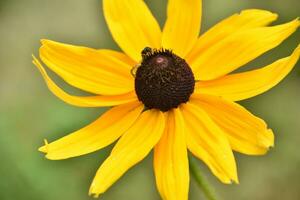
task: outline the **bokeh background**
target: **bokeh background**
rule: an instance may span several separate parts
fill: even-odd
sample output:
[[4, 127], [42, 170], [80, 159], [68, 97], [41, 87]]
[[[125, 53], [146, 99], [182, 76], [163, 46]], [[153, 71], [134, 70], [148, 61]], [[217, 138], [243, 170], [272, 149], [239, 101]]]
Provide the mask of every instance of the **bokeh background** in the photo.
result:
[[[37, 150], [45, 138], [52, 141], [80, 128], [97, 118], [105, 109], [89, 109], [72, 107], [55, 98], [48, 90], [38, 71], [31, 63], [31, 53], [38, 54], [39, 39], [46, 38], [62, 42], [98, 48], [105, 48], [118, 49], [111, 37], [104, 20], [101, 5], [101, 0], [28, 0], [24, 1], [16, 0], [0, 0], [0, 178], [0, 200], [87, 200], [92, 198], [87, 195], [89, 185], [97, 169], [110, 152], [110, 147], [83, 157], [60, 161], [48, 161]], [[252, 112], [265, 119], [276, 134], [276, 146], [266, 156], [258, 157], [252, 157], [236, 154], [240, 180], [240, 185], [222, 185], [200, 161], [199, 166], [209, 181], [214, 187], [220, 199], [229, 200], [300, 200], [300, 156], [299, 152], [300, 140], [300, 62], [292, 73], [279, 85], [267, 93], [241, 103]], [[279, 13], [280, 17], [276, 24], [294, 19], [300, 14], [299, 0], [204, 0], [203, 32], [220, 20], [234, 13], [247, 8], [258, 8], [270, 10]], [[159, 196], [156, 190], [152, 167], [152, 154], [147, 159], [132, 169], [100, 198], [104, 200], [117, 200], [121, 199], [136, 200], [158, 200]], [[288, 56], [299, 43], [300, 30], [279, 47], [266, 54], [243, 69], [261, 67], [282, 57]], [[166, 0], [146, 0], [149, 6], [162, 25], [165, 19]], [[192, 179], [190, 194], [190, 200], [204, 199], [201, 191]], [[65, 89], [77, 92], [62, 83], [60, 78], [54, 77]]]

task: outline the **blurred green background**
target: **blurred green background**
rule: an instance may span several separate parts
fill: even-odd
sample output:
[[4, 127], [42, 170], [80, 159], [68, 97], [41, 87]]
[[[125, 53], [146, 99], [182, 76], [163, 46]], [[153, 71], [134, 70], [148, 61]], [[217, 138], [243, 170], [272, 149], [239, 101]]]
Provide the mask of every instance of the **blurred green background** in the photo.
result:
[[[98, 48], [106, 48], [119, 49], [113, 41], [105, 24], [101, 7], [101, 0], [28, 0], [24, 1], [16, 0], [0, 0], [0, 123], [0, 200], [72, 200], [87, 200], [92, 198], [87, 195], [89, 185], [97, 169], [108, 154], [111, 147], [105, 149], [86, 156], [62, 161], [48, 161], [36, 149], [43, 144], [44, 137], [52, 141], [80, 128], [97, 118], [104, 110], [72, 107], [59, 100], [50, 93], [37, 69], [31, 63], [31, 53], [37, 54], [41, 37], [64, 42]], [[300, 77], [299, 62], [297, 67], [281, 84], [270, 91], [253, 99], [241, 103], [259, 116], [265, 119], [276, 134], [276, 146], [264, 157], [252, 157], [236, 154], [240, 180], [240, 185], [223, 185], [214, 177], [200, 161], [199, 165], [217, 192], [220, 199], [229, 200], [300, 200], [300, 156], [299, 152], [300, 138]], [[204, 0], [203, 32], [220, 20], [234, 13], [247, 8], [260, 8], [279, 13], [280, 17], [276, 23], [286, 22], [299, 16], [300, 12], [299, 0]], [[154, 181], [152, 166], [152, 155], [132, 169], [100, 198], [106, 200], [117, 200], [121, 199], [136, 200], [159, 200]], [[298, 44], [300, 33], [299, 31], [282, 45], [255, 61], [249, 64], [249, 68], [263, 66], [279, 58], [289, 55]], [[166, 0], [146, 0], [158, 20], [163, 24], [165, 17]], [[190, 200], [204, 199], [201, 192], [192, 180], [190, 192]]]

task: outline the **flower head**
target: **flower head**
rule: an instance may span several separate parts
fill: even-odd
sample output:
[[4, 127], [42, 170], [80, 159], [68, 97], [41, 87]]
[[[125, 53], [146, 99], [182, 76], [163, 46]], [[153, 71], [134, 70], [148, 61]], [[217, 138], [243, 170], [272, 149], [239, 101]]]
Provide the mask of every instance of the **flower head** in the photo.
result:
[[188, 150], [206, 164], [215, 176], [225, 183], [238, 182], [237, 171], [233, 151], [251, 155], [265, 154], [274, 144], [274, 135], [263, 120], [253, 115], [235, 102], [261, 94], [279, 83], [292, 69], [299, 59], [300, 47], [296, 48], [292, 54], [269, 65], [252, 71], [230, 74], [235, 70], [275, 47], [296, 31], [300, 24], [298, 19], [277, 26], [267, 26], [277, 18], [276, 14], [262, 10], [245, 10], [220, 22], [205, 33], [199, 36], [201, 20], [201, 0], [168, 0], [167, 20], [162, 31], [150, 11], [142, 0], [103, 0], [104, 15], [113, 37], [124, 53], [108, 50], [100, 50], [64, 44], [48, 40], [42, 40], [40, 51], [40, 58], [48, 67], [72, 86], [94, 94], [90, 96], [75, 96], [67, 93], [57, 86], [47, 74], [41, 63], [35, 57], [33, 62], [41, 72], [50, 90], [59, 98], [72, 105], [84, 107], [100, 107], [111, 106], [113, 107], [91, 124], [54, 142], [45, 145], [38, 150], [45, 152], [48, 159], [56, 160], [74, 157], [90, 153], [105, 147], [112, 143], [117, 142], [110, 155], [98, 170], [90, 188], [90, 194], [97, 196], [105, 191], [130, 168], [146, 157], [154, 147], [154, 167], [157, 186], [162, 198], [168, 200], [188, 200], [189, 179]]

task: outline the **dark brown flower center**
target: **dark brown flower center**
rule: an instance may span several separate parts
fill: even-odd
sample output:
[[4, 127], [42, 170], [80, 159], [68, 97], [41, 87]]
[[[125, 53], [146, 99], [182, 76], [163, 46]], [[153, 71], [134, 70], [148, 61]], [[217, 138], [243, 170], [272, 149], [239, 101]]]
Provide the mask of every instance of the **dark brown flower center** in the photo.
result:
[[173, 108], [177, 108], [181, 103], [186, 103], [189, 99], [194, 90], [195, 81], [193, 73], [191, 69], [185, 60], [176, 55], [169, 50], [161, 49], [153, 49], [146, 47], [142, 52], [142, 60], [141, 64], [138, 68], [135, 75], [135, 90], [139, 100], [149, 109], [155, 108], [160, 110], [164, 112], [169, 110]]

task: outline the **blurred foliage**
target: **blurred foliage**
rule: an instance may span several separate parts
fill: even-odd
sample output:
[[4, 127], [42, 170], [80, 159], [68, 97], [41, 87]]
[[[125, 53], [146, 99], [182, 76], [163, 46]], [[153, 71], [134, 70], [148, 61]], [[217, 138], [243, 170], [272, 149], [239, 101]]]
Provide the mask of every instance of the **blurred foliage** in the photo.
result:
[[[31, 53], [37, 54], [41, 37], [58, 41], [97, 48], [106, 48], [119, 49], [111, 37], [104, 20], [101, 5], [101, 0], [91, 0], [87, 1], [77, 0], [28, 0], [24, 1], [14, 0], [0, 0], [0, 36], [1, 40], [0, 55], [0, 156], [1, 160], [0, 169], [0, 200], [7, 200], [50, 200], [59, 199], [86, 200], [91, 198], [87, 196], [89, 185], [97, 169], [108, 154], [111, 147], [105, 149], [86, 156], [62, 161], [48, 161], [36, 149], [43, 144], [44, 137], [52, 141], [77, 129], [89, 123], [102, 113], [104, 109], [86, 109], [69, 106], [55, 98], [48, 90], [36, 68], [31, 63]], [[300, 158], [299, 153], [300, 131], [300, 91], [299, 62], [297, 68], [281, 84], [270, 91], [253, 99], [241, 103], [259, 116], [265, 119], [273, 129], [276, 135], [276, 146], [264, 157], [252, 157], [236, 154], [240, 180], [240, 185], [223, 185], [213, 176], [201, 162], [199, 164], [210, 181], [216, 188], [221, 199], [240, 200], [280, 200], [284, 199], [293, 200], [300, 199]], [[233, 13], [249, 8], [258, 8], [270, 10], [279, 13], [280, 17], [277, 23], [288, 21], [298, 16], [300, 12], [299, 0], [204, 0], [203, 32], [217, 22]], [[152, 200], [159, 199], [155, 186], [152, 167], [152, 155], [132, 169], [105, 194], [101, 199], [109, 199]], [[289, 55], [299, 42], [299, 31], [282, 45], [251, 64], [247, 68], [260, 67], [277, 59]], [[165, 18], [166, 0], [146, 0], [162, 26]], [[201, 199], [201, 192], [192, 180], [190, 196], [191, 200]], [[57, 79], [63, 86], [67, 86]]]

